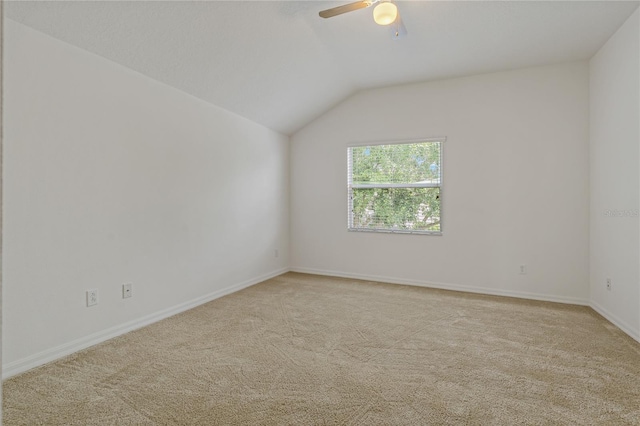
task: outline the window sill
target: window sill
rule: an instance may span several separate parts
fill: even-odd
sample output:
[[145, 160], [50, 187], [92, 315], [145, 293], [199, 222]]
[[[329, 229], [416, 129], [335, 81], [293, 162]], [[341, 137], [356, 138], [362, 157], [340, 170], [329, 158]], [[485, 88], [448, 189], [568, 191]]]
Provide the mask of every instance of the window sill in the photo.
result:
[[348, 232], [354, 232], [361, 233], [359, 232], [370, 233], [374, 233], [397, 234], [423, 235], [441, 236], [443, 235], [442, 231], [419, 231], [401, 230], [379, 229], [367, 229], [351, 228], [347, 228]]

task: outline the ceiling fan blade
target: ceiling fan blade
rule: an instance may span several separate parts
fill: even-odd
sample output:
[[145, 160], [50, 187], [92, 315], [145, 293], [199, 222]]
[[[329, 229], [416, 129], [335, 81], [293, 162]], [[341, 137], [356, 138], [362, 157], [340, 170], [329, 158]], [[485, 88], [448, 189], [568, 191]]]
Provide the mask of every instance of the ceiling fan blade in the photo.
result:
[[395, 21], [390, 25], [389, 25], [393, 39], [400, 39], [406, 37], [407, 33], [407, 31], [399, 13]]
[[364, 1], [359, 1], [329, 9], [319, 12], [319, 16], [323, 18], [328, 18], [349, 12], [357, 10], [368, 7], [373, 3], [372, 1], [362, 0]]

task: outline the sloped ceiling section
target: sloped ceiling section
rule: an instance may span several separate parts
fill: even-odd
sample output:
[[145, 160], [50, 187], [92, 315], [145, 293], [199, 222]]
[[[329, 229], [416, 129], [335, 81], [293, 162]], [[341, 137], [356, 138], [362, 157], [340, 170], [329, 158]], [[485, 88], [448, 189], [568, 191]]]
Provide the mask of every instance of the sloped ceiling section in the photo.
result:
[[590, 58], [638, 6], [638, 1], [460, 2], [398, 1], [399, 9], [409, 33], [405, 39], [391, 40], [389, 29], [373, 23], [370, 8], [324, 20], [318, 17], [318, 11], [352, 1], [326, 1], [152, 1], [10, 1], [6, 6], [7, 17], [54, 37], [99, 55], [282, 133], [291, 134], [344, 98], [362, 89]]

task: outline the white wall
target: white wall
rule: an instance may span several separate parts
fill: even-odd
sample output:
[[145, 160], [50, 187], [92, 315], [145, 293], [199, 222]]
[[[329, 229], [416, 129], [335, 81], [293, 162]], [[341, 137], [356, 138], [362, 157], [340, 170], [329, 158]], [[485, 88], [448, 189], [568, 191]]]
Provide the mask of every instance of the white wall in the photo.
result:
[[[590, 269], [591, 299], [593, 307], [636, 339], [640, 341], [640, 219], [637, 214], [640, 204], [640, 175], [639, 170], [640, 148], [640, 10], [636, 11], [590, 61], [590, 148], [591, 224]], [[611, 292], [606, 290], [606, 278], [612, 278]], [[606, 215], [610, 210], [614, 215]]]
[[[4, 3], [0, 1], [0, 158], [2, 157], [3, 145], [3, 114], [2, 109], [3, 76], [2, 68], [3, 70], [3, 50], [4, 40], [3, 42]], [[2, 363], [2, 301], [2, 231], [3, 230], [2, 225], [2, 182], [3, 170], [1, 160], [0, 162], [0, 366]], [[2, 386], [0, 386], [0, 424], [2, 424]]]
[[[389, 281], [588, 304], [588, 248], [589, 244], [588, 137], [588, 63], [580, 62], [364, 91], [347, 100], [294, 135], [291, 142], [291, 201], [292, 269], [300, 271], [366, 278]], [[347, 232], [346, 147], [349, 142], [386, 141], [447, 136], [444, 146], [443, 236], [405, 235]], [[519, 275], [519, 264], [528, 265], [528, 275]]]
[[[4, 194], [5, 231], [4, 238], [4, 374], [12, 374], [206, 300], [285, 271], [288, 266], [288, 149], [288, 138], [99, 57], [49, 37], [9, 20], [6, 24]], [[99, 306], [85, 308], [85, 289], [99, 289]], [[133, 282], [133, 299], [121, 299], [121, 284]]]

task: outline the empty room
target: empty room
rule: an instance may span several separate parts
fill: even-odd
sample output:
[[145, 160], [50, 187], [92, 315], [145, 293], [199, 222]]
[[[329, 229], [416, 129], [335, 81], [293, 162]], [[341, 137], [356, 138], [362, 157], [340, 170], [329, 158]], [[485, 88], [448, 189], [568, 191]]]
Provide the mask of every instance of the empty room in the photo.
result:
[[2, 7], [2, 252], [2, 423], [8, 425], [640, 425], [640, 1], [265, 1], [3, 1]]

